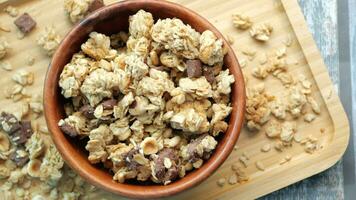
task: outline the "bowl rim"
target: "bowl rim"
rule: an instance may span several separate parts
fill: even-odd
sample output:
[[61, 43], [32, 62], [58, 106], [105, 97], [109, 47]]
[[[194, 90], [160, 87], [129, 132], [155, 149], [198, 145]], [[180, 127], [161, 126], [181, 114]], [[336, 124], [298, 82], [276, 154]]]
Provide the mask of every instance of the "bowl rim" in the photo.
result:
[[[243, 123], [245, 104], [245, 87], [243, 75], [239, 64], [233, 50], [221, 33], [207, 20], [195, 12], [179, 4], [166, 1], [155, 0], [151, 1], [143, 0], [131, 0], [129, 1], [123, 1], [111, 4], [101, 8], [88, 16], [79, 23], [78, 23], [67, 33], [54, 55], [47, 71], [44, 83], [43, 98], [45, 119], [54, 144], [65, 161], [73, 170], [90, 183], [100, 188], [113, 193], [131, 198], [148, 199], [170, 196], [191, 188], [209, 177], [227, 158], [231, 152], [240, 134]], [[220, 148], [218, 153], [214, 152], [213, 156], [206, 161], [202, 167], [191, 172], [186, 176], [166, 186], [160, 185], [152, 185], [148, 186], [142, 185], [135, 185], [123, 184], [112, 181], [105, 181], [101, 180], [82, 166], [76, 159], [71, 156], [72, 151], [67, 147], [71, 146], [63, 133], [58, 127], [57, 122], [53, 116], [58, 113], [58, 104], [55, 104], [54, 100], [56, 97], [55, 89], [58, 85], [53, 77], [58, 77], [63, 70], [58, 70], [58, 63], [61, 58], [61, 52], [66, 50], [65, 46], [69, 41], [81, 27], [89, 22], [94, 22], [96, 18], [106, 12], [111, 12], [122, 7], [128, 7], [131, 5], [140, 5], [143, 9], [149, 5], [158, 5], [164, 7], [172, 7], [186, 13], [191, 17], [193, 17], [208, 30], [210, 30], [216, 34], [218, 38], [222, 38], [227, 48], [228, 52], [224, 59], [229, 58], [232, 64], [228, 67], [235, 77], [235, 81], [233, 89], [234, 95], [234, 100], [232, 103], [234, 113], [230, 114], [235, 116], [235, 120], [230, 119], [229, 123], [229, 127], [223, 138], [224, 142]]]

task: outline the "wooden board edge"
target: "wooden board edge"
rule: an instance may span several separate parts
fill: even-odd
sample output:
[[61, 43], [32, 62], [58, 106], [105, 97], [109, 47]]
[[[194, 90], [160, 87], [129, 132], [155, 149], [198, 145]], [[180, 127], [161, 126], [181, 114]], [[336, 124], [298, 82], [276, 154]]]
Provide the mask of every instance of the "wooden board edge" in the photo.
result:
[[[318, 48], [314, 40], [312, 35], [309, 30], [304, 17], [297, 0], [281, 0], [288, 18], [295, 33], [304, 55], [310, 68], [312, 74], [316, 82], [317, 87], [321, 93], [323, 100], [326, 105], [334, 125], [334, 137], [342, 135], [348, 135], [345, 139], [343, 148], [338, 150], [341, 155], [345, 152], [349, 140], [350, 132], [349, 121], [340, 99], [336, 92], [322, 57]], [[317, 55], [311, 55], [308, 51], [317, 52]], [[329, 91], [332, 91], [331, 96], [329, 96]], [[322, 89], [324, 86], [328, 86], [326, 88]], [[309, 46], [309, 49], [304, 47]]]
[[[324, 102], [327, 106], [327, 108], [334, 126], [334, 134], [333, 139], [329, 145], [323, 151], [321, 155], [322, 162], [317, 161], [314, 159], [309, 167], [304, 168], [305, 173], [295, 176], [288, 184], [282, 183], [276, 186], [276, 185], [270, 188], [265, 187], [263, 191], [260, 191], [249, 198], [258, 198], [312, 176], [328, 169], [337, 163], [342, 157], [345, 152], [349, 142], [350, 134], [349, 120], [348, 119], [339, 97], [336, 92], [318, 48], [309, 30], [297, 0], [280, 0], [289, 20], [292, 28], [302, 49], [304, 55], [309, 66], [318, 88], [321, 93]], [[313, 59], [307, 51], [314, 51], [319, 53], [313, 56]], [[322, 86], [328, 86], [321, 91]], [[330, 89], [332, 92], [331, 97], [329, 93]], [[309, 49], [304, 48], [308, 45]], [[318, 168], [314, 166], [318, 164]]]

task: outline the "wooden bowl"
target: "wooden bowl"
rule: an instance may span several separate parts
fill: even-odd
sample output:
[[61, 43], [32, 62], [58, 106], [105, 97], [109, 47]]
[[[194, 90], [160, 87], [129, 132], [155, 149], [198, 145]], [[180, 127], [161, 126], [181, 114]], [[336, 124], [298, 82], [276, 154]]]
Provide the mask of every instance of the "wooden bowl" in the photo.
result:
[[79, 51], [81, 44], [86, 41], [90, 32], [95, 31], [107, 34], [111, 34], [128, 29], [128, 17], [136, 13], [139, 9], [143, 9], [153, 14], [155, 19], [162, 18], [180, 18], [184, 23], [189, 24], [199, 32], [210, 30], [216, 34], [219, 38], [223, 38], [222, 34], [211, 24], [205, 19], [194, 12], [177, 4], [164, 1], [131, 0], [113, 4], [102, 8], [90, 15], [80, 23], [74, 26], [72, 30], [67, 34], [54, 55], [46, 76], [44, 88], [44, 110], [46, 121], [54, 143], [68, 165], [87, 181], [98, 187], [116, 194], [133, 198], [149, 199], [173, 195], [184, 190], [191, 188], [209, 177], [226, 159], [232, 150], [237, 140], [242, 126], [245, 106], [245, 89], [243, 76], [238, 62], [232, 49], [225, 40], [228, 52], [224, 59], [224, 65], [229, 68], [236, 80], [232, 89], [232, 105], [233, 109], [230, 118], [228, 131], [220, 137], [217, 147], [210, 159], [206, 161], [202, 167], [187, 174], [184, 178], [177, 180], [170, 184], [165, 186], [161, 185], [142, 185], [125, 183], [123, 184], [113, 181], [111, 175], [108, 170], [96, 165], [91, 164], [87, 159], [88, 154], [85, 150], [83, 142], [75, 138], [71, 138], [64, 134], [59, 128], [57, 124], [59, 120], [65, 117], [63, 106], [64, 98], [62, 97], [58, 83], [60, 75], [64, 67], [70, 60], [73, 54]]

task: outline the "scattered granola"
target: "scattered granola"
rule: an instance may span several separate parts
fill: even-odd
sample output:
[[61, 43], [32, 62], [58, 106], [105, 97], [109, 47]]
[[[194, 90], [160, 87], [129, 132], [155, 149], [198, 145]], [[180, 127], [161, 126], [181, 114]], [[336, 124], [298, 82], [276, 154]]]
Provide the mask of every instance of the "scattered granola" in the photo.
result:
[[226, 179], [224, 178], [220, 178], [217, 180], [217, 184], [219, 187], [223, 187], [225, 185], [226, 181]]
[[229, 35], [231, 34], [226, 34], [226, 38], [229, 44], [232, 45], [233, 45], [235, 40], [234, 40], [233, 36]]
[[27, 55], [26, 59], [27, 65], [32, 66], [35, 62], [35, 58], [31, 55]]
[[65, 0], [64, 3], [64, 7], [65, 11], [69, 18], [72, 23], [75, 23], [79, 21], [85, 17], [88, 14], [104, 6], [103, 0]]
[[30, 32], [35, 28], [36, 24], [36, 23], [33, 19], [28, 13], [24, 13], [14, 21], [14, 23], [22, 33], [26, 34]]
[[316, 115], [312, 113], [307, 113], [309, 114], [304, 115], [304, 121], [308, 122], [309, 123], [313, 121], [316, 117]]
[[261, 152], [269, 152], [271, 148], [271, 145], [267, 143], [268, 144], [263, 145], [261, 148]]
[[32, 85], [34, 81], [34, 73], [32, 72], [27, 71], [27, 70], [22, 69], [15, 72], [16, 73], [12, 76], [12, 80], [19, 84], [23, 86]]
[[280, 162], [279, 164], [282, 165], [288, 162], [292, 159], [292, 156], [288, 155], [286, 155]]
[[[59, 81], [63, 96], [68, 99], [68, 103], [65, 107], [67, 112], [67, 117], [59, 121], [58, 125], [63, 132], [72, 137], [89, 138], [85, 147], [89, 154], [88, 160], [92, 163], [112, 163], [108, 168], [114, 172], [113, 179], [122, 183], [130, 179], [136, 179], [140, 181], [151, 180], [156, 183], [169, 184], [178, 178], [182, 178], [190, 171], [196, 168], [200, 168], [213, 152], [217, 145], [215, 137], [227, 130], [229, 124], [225, 121], [232, 110], [229, 101], [231, 90], [231, 85], [235, 81], [228, 69], [223, 69], [223, 60], [226, 50], [222, 39], [217, 38], [211, 31], [205, 31], [201, 34], [178, 19], [159, 19], [155, 24], [151, 13], [140, 10], [134, 15], [129, 17], [129, 33], [122, 32], [109, 36], [95, 32], [90, 33], [89, 38], [81, 47], [81, 51], [73, 55], [72, 60], [64, 68]], [[31, 101], [30, 106], [33, 111], [33, 106], [38, 105]], [[38, 107], [37, 111], [41, 112], [43, 107]]]
[[262, 24], [255, 25], [251, 28], [250, 33], [251, 37], [252, 37], [256, 40], [264, 42], [268, 41], [272, 33], [273, 29], [273, 27], [269, 24], [266, 23]]
[[8, 62], [6, 61], [0, 61], [0, 67], [5, 70], [8, 71], [12, 71], [13, 69], [12, 65]]
[[7, 6], [4, 10], [6, 13], [12, 17], [17, 17], [19, 13], [18, 9], [12, 6]]
[[7, 52], [8, 51], [10, 47], [8, 43], [7, 42], [4, 37], [0, 37], [0, 60], [4, 58], [6, 56]]
[[[55, 31], [53, 27], [47, 26], [49, 27], [45, 27], [44, 31], [41, 33], [37, 40], [37, 44], [45, 51], [48, 56], [52, 56], [59, 45], [60, 41], [60, 37]], [[31, 61], [29, 62], [35, 62], [33, 61], [35, 60]]]
[[253, 88], [248, 88], [247, 91], [246, 98], [247, 96], [246, 105], [246, 113], [245, 118], [247, 121], [247, 128], [252, 131], [255, 130], [260, 130], [262, 125], [269, 121], [270, 117], [271, 111], [267, 103], [271, 101], [275, 98], [272, 96], [268, 95], [265, 91], [264, 85], [262, 84], [263, 85], [258, 85]]
[[244, 30], [249, 29], [252, 25], [252, 23], [249, 17], [241, 14], [233, 14], [232, 17], [232, 22], [234, 26], [235, 27], [239, 29]]
[[257, 161], [255, 164], [257, 169], [261, 171], [264, 171], [265, 170], [265, 166], [264, 165], [261, 161]]
[[228, 182], [230, 185], [235, 185], [238, 181], [238, 177], [236, 173], [234, 173], [229, 177]]

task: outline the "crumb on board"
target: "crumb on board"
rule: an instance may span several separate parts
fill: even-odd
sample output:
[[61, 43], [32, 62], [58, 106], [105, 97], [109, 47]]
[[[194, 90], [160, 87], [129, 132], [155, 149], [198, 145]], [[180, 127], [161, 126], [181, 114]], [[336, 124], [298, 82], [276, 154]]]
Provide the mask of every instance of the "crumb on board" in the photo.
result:
[[220, 178], [217, 180], [217, 184], [219, 187], [223, 187], [225, 185], [226, 181], [226, 179], [224, 178]]
[[257, 161], [255, 164], [257, 169], [261, 171], [265, 171], [265, 167], [263, 163], [261, 161]]
[[261, 148], [261, 152], [265, 152], [265, 153], [270, 151], [271, 150], [271, 146], [268, 142], [267, 144], [264, 144]]

